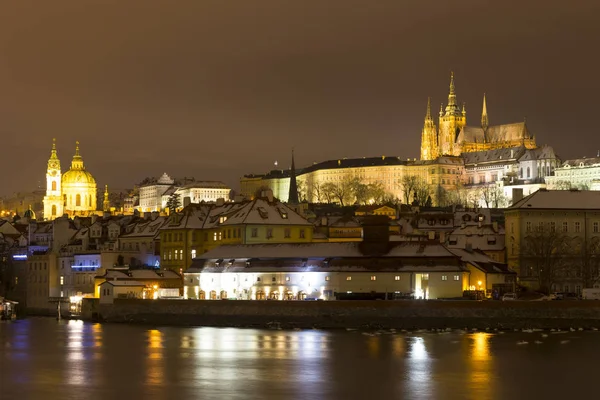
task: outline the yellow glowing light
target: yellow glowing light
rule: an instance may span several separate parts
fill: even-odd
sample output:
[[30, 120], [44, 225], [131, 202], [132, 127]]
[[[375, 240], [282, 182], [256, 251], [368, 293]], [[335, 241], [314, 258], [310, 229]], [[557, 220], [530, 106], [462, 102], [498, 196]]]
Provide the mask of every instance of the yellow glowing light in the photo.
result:
[[481, 286], [482, 285], [482, 281], [478, 281], [478, 286]]

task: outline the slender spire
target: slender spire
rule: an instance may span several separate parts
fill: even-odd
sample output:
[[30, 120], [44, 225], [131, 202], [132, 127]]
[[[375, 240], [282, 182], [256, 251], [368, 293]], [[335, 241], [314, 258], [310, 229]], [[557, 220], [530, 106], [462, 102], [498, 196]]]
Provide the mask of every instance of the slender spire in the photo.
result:
[[463, 102], [462, 107], [462, 113], [464, 117], [466, 114], [466, 104], [467, 103]]
[[288, 204], [299, 204], [299, 200], [297, 183], [296, 176], [294, 156], [294, 151], [292, 148], [292, 158], [291, 169], [290, 180], [288, 200]]
[[444, 113], [443, 108], [443, 103], [440, 104], [440, 108], [439, 115], [440, 117], [443, 116]]
[[448, 102], [448, 106], [456, 106], [455, 83], [454, 85], [454, 74], [455, 73], [451, 72], [451, 78], [449, 88]]
[[432, 98], [428, 97], [427, 105], [427, 109], [426, 113], [425, 120], [426, 121], [432, 120], [431, 115], [431, 99]]
[[56, 142], [56, 138], [53, 138], [53, 141], [51, 154], [51, 158], [54, 159], [59, 158], [57, 157]]
[[108, 185], [105, 185], [104, 199], [103, 202], [103, 211], [108, 212], [110, 209], [110, 205], [108, 189]]
[[489, 124], [488, 115], [487, 113], [486, 96], [484, 92], [483, 101], [482, 111], [481, 122], [481, 127], [485, 130], [488, 128]]

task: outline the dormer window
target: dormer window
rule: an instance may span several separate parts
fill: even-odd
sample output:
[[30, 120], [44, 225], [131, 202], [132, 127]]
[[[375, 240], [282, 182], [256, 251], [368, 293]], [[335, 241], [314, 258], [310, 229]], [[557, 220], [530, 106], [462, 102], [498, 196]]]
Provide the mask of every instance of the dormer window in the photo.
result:
[[219, 222], [220, 224], [224, 223], [227, 219], [227, 216], [222, 216], [220, 217], [219, 218]]

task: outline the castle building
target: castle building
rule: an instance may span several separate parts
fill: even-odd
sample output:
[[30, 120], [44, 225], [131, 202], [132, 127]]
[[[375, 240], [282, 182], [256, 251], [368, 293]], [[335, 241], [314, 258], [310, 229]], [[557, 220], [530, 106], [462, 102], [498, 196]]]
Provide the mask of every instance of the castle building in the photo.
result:
[[[490, 125], [485, 94], [483, 100], [480, 126], [467, 126], [466, 107], [458, 105], [453, 74], [451, 74], [447, 105], [441, 105], [437, 127], [431, 112], [431, 99], [428, 100], [421, 136], [420, 159], [402, 159], [398, 157], [388, 156], [330, 160], [314, 164], [304, 168], [291, 170], [275, 170], [263, 175], [245, 175], [240, 181], [242, 195], [252, 197], [261, 190], [269, 189], [282, 201], [297, 201], [289, 195], [299, 192], [299, 198], [308, 202], [352, 204], [359, 199], [347, 185], [357, 177], [362, 185], [378, 185], [385, 193], [385, 199], [395, 198], [409, 204], [415, 200], [416, 191], [405, 185], [417, 181], [420, 188], [426, 185], [434, 205], [458, 204], [483, 207], [501, 207], [511, 202], [514, 191], [528, 195], [546, 186], [545, 178], [553, 175], [561, 163], [551, 146], [538, 147], [525, 122], [496, 125]], [[296, 181], [295, 188], [291, 181]]]
[[46, 176], [46, 195], [43, 200], [44, 206], [44, 219], [51, 220], [66, 214], [70, 217], [79, 216], [87, 216], [96, 212], [97, 206], [97, 191], [96, 182], [91, 173], [86, 170], [81, 156], [79, 152], [79, 142], [76, 142], [76, 147], [75, 154], [72, 160], [71, 167], [67, 172], [61, 175], [61, 168], [59, 159], [57, 153], [55, 140], [53, 140], [51, 155], [48, 161]]
[[525, 122], [490, 126], [487, 110], [486, 98], [484, 93], [480, 126], [466, 126], [466, 109], [463, 103], [462, 111], [457, 105], [454, 80], [454, 76], [452, 72], [450, 83], [447, 105], [444, 110], [442, 103], [439, 114], [439, 129], [436, 129], [430, 110], [430, 100], [428, 99], [427, 111], [422, 132], [421, 153], [421, 160], [432, 160], [442, 156], [457, 156], [471, 152], [495, 150], [505, 148], [513, 148], [522, 146], [528, 149], [537, 149], [535, 138], [529, 131]]

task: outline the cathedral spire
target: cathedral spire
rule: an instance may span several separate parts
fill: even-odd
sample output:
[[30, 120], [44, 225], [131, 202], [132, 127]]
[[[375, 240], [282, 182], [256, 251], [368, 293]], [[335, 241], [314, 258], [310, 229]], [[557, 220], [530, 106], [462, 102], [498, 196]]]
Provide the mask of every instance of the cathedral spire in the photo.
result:
[[296, 205], [299, 204], [299, 200], [297, 183], [296, 176], [294, 157], [294, 151], [292, 148], [292, 158], [291, 169], [289, 189], [288, 200], [288, 204], [292, 204]]
[[481, 122], [481, 127], [485, 130], [488, 128], [489, 124], [488, 116], [487, 111], [486, 100], [486, 96], [484, 92], [483, 101], [482, 111]]
[[431, 99], [432, 98], [428, 97], [427, 105], [427, 109], [426, 113], [425, 120], [426, 121], [432, 120], [431, 113]]
[[454, 72], [451, 72], [451, 78], [449, 88], [448, 102], [448, 106], [456, 106], [455, 83], [454, 85]]

